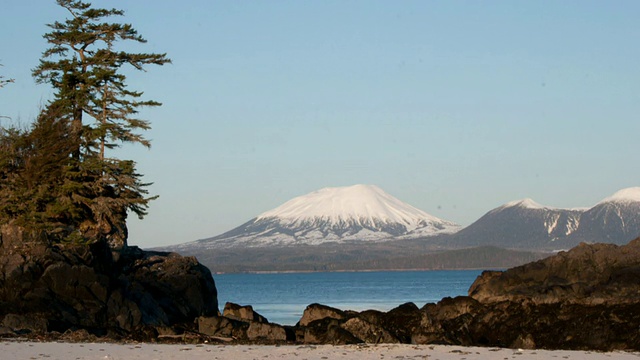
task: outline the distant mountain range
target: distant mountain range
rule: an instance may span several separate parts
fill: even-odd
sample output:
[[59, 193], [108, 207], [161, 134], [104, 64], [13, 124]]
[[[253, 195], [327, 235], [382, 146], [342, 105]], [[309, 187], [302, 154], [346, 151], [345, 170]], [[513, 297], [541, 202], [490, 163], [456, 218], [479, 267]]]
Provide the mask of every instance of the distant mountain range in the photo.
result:
[[[627, 188], [619, 191], [590, 208], [578, 209], [560, 209], [541, 205], [530, 199], [510, 202], [490, 211], [475, 222], [464, 228], [450, 221], [441, 219], [400, 201], [373, 185], [354, 186], [322, 189], [293, 199], [274, 209], [266, 212], [230, 231], [214, 237], [158, 249], [178, 252], [184, 255], [195, 255], [214, 271], [310, 270], [382, 269], [411, 267], [430, 268], [462, 268], [478, 264], [473, 254], [494, 252], [505, 259], [511, 266], [519, 265], [521, 260], [544, 257], [544, 253], [568, 249], [582, 242], [602, 242], [625, 244], [640, 235], [640, 187]], [[485, 258], [487, 266], [504, 264]], [[490, 247], [522, 251], [506, 253]], [[457, 249], [469, 249], [471, 251], [446, 253]], [[449, 259], [441, 263], [436, 259]]]
[[490, 211], [474, 223], [449, 236], [438, 238], [437, 242], [443, 246], [456, 247], [485, 246], [489, 245], [515, 249], [544, 250], [566, 250], [582, 242], [605, 242], [623, 245], [640, 235], [640, 186], [621, 190], [588, 209], [562, 209], [543, 206], [530, 199], [511, 202]]

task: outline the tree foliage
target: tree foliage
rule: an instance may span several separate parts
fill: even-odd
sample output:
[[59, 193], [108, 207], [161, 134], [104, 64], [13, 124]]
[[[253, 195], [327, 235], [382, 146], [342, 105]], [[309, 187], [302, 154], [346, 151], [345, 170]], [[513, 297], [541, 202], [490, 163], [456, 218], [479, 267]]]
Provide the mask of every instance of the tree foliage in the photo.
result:
[[[0, 76], [0, 88], [4, 87], [6, 84], [14, 82], [14, 79], [8, 78], [10, 79], [5, 78], [5, 76], [1, 75]], [[3, 65], [1, 64], [0, 64], [1, 67]]]
[[23, 226], [41, 229], [59, 241], [85, 241], [107, 240], [116, 248], [125, 246], [127, 237], [126, 221], [127, 213], [132, 212], [141, 218], [146, 215], [149, 201], [156, 197], [148, 197], [147, 185], [137, 172], [133, 161], [107, 157], [106, 151], [123, 143], [138, 143], [148, 147], [150, 143], [138, 131], [150, 129], [149, 121], [137, 118], [140, 107], [161, 105], [157, 101], [142, 100], [142, 92], [128, 89], [122, 67], [129, 66], [136, 70], [144, 70], [146, 65], [161, 65], [171, 62], [164, 54], [131, 53], [115, 50], [120, 41], [146, 42], [131, 25], [107, 22], [111, 18], [125, 15], [122, 10], [96, 9], [83, 1], [57, 0], [57, 4], [67, 11], [70, 16], [63, 22], [58, 21], [48, 25], [52, 30], [43, 36], [50, 45], [43, 55], [33, 74], [38, 83], [49, 83], [54, 89], [54, 98], [48, 103], [30, 129], [0, 128], [0, 222], [15, 222]]
[[150, 100], [141, 100], [142, 92], [129, 90], [126, 85], [126, 76], [120, 71], [124, 64], [143, 71], [146, 65], [161, 65], [171, 62], [164, 54], [133, 53], [114, 50], [117, 41], [147, 42], [130, 24], [123, 24], [102, 22], [104, 18], [123, 16], [124, 11], [113, 9], [93, 9], [90, 4], [81, 1], [57, 0], [58, 4], [70, 13], [71, 17], [62, 22], [57, 21], [47, 25], [53, 30], [43, 36], [52, 46], [45, 51], [39, 65], [32, 72], [38, 83], [50, 83], [56, 91], [54, 103], [72, 116], [72, 129], [83, 141], [84, 149], [78, 149], [77, 157], [83, 152], [97, 152], [103, 158], [105, 148], [113, 148], [124, 142], [139, 143], [148, 147], [151, 143], [136, 131], [149, 129], [149, 122], [135, 117], [140, 107], [162, 105], [158, 102]]

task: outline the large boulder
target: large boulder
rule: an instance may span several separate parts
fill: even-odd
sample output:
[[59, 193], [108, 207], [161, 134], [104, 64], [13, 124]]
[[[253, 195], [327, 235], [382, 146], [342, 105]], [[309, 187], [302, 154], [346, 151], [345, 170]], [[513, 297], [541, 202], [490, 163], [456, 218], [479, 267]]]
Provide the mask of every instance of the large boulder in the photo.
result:
[[400, 341], [386, 329], [381, 326], [373, 324], [359, 317], [353, 317], [346, 321], [340, 325], [342, 328], [350, 333], [355, 337], [362, 340], [363, 342], [376, 344], [383, 343], [399, 343]]
[[563, 252], [551, 257], [501, 272], [489, 271], [482, 274], [469, 289], [469, 296], [481, 302], [521, 301], [525, 300], [537, 303], [576, 303], [588, 305], [609, 304], [638, 303], [638, 295], [640, 280], [640, 237], [623, 246], [608, 244], [581, 244], [567, 252]]
[[228, 318], [233, 319], [240, 321], [251, 322], [268, 323], [267, 319], [255, 311], [251, 305], [244, 306], [229, 302], [228, 301], [225, 305], [223, 312], [223, 316]]
[[390, 336], [396, 341], [404, 343], [411, 343], [412, 334], [416, 332], [422, 321], [422, 314], [419, 308], [413, 303], [405, 303], [387, 312], [383, 312], [372, 310], [363, 311], [356, 316], [369, 323], [377, 326], [389, 333]]
[[356, 337], [352, 333], [340, 326], [341, 321], [331, 317], [327, 317], [322, 319], [316, 320], [308, 324], [304, 328], [303, 342], [307, 344], [321, 344], [344, 345], [363, 343], [364, 341]]
[[298, 325], [303, 327], [308, 325], [312, 322], [318, 320], [328, 318], [339, 320], [345, 319], [347, 316], [346, 312], [335, 308], [320, 304], [315, 303], [307, 306], [304, 311]]
[[221, 316], [202, 316], [197, 319], [198, 332], [204, 335], [223, 338], [230, 340], [245, 339], [247, 338], [247, 330], [249, 326], [249, 323], [228, 318]]
[[113, 259], [113, 250], [105, 240], [86, 245], [50, 244], [42, 234], [25, 232], [20, 227], [5, 225], [0, 230], [0, 320], [5, 326], [17, 330], [64, 332], [69, 329], [85, 329], [97, 335], [127, 335], [137, 330], [152, 327], [169, 327], [180, 324], [190, 324], [199, 316], [216, 315], [218, 311], [217, 294], [214, 281], [209, 270], [192, 258], [170, 253], [146, 252], [134, 247], [125, 247], [119, 251], [118, 262]]
[[256, 341], [279, 342], [283, 342], [288, 340], [287, 332], [284, 327], [277, 324], [273, 324], [260, 322], [250, 322], [249, 326], [246, 333], [248, 340]]

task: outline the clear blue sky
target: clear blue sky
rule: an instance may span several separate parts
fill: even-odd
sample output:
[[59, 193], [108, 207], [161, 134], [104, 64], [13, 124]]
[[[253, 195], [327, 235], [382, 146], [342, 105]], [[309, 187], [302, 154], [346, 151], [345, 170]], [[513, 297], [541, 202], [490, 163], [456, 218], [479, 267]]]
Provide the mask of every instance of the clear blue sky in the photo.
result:
[[[301, 1], [195, 1], [105, 0], [92, 2], [97, 6], [125, 9], [128, 21], [150, 42], [132, 49], [139, 52], [167, 52], [174, 64], [130, 75], [130, 88], [144, 91], [147, 98], [164, 102], [164, 106], [142, 112], [154, 127], [146, 135], [154, 141], [151, 150], [126, 146], [118, 155], [136, 160], [159, 199], [151, 204], [150, 215], [144, 221], [130, 220], [130, 243], [144, 247], [174, 244], [221, 234], [294, 197], [323, 187], [373, 183], [394, 196], [433, 215], [467, 225], [491, 209], [509, 201], [530, 197], [543, 205], [562, 207], [588, 207], [622, 188], [640, 185], [640, 1]], [[52, 93], [46, 85], [36, 85], [30, 75], [46, 45], [42, 37], [46, 24], [67, 16], [52, 0], [22, 0], [3, 3], [0, 27], [0, 73], [17, 80], [0, 91], [0, 114], [27, 124]]]

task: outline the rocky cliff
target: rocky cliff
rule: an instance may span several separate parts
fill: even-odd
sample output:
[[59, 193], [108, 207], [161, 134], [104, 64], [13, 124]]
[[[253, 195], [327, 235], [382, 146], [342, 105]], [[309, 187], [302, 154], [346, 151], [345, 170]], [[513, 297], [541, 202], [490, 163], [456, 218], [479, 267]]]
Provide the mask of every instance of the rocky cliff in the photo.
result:
[[200, 264], [192, 257], [185, 257], [172, 253], [146, 252], [134, 247], [123, 247], [115, 257], [112, 248], [105, 242], [98, 242], [88, 245], [49, 244], [47, 238], [36, 233], [27, 233], [19, 227], [4, 225], [0, 231], [0, 321], [4, 332], [31, 333], [60, 332], [83, 329], [89, 333], [100, 336], [107, 335], [112, 337], [135, 336], [145, 333], [179, 333], [181, 324], [191, 324], [198, 316], [209, 316], [218, 314], [217, 294], [214, 281], [209, 270]]

